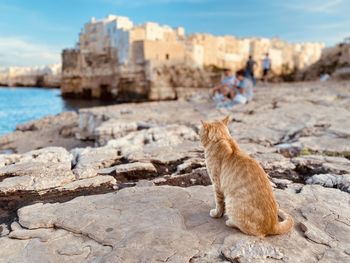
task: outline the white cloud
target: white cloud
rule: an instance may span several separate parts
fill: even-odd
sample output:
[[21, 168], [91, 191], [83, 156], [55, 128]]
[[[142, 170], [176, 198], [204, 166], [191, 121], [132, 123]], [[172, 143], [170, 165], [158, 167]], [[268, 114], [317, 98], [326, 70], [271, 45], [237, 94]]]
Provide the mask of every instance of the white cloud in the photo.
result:
[[27, 66], [42, 65], [58, 63], [60, 62], [61, 47], [53, 47], [27, 40], [22, 38], [14, 37], [0, 37], [0, 67], [15, 66]]

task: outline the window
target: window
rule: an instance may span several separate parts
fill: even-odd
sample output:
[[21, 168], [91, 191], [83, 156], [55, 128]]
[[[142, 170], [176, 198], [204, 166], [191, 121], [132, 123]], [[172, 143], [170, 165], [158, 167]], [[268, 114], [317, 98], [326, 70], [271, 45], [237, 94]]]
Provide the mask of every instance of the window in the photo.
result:
[[165, 58], [167, 59], [165, 60], [169, 60], [170, 57], [169, 54], [166, 54]]

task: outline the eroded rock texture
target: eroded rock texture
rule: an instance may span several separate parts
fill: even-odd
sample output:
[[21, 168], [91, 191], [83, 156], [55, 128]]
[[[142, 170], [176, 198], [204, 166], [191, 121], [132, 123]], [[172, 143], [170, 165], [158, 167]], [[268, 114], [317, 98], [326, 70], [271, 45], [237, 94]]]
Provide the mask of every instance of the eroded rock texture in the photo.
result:
[[[342, 83], [306, 83], [257, 88], [255, 99], [247, 105], [241, 105], [231, 110], [216, 110], [205, 93], [200, 93], [185, 100], [136, 104], [127, 104], [81, 110], [68, 131], [78, 139], [94, 141], [95, 147], [62, 147], [58, 145], [36, 149], [38, 144], [34, 144], [31, 151], [0, 155], [0, 262], [279, 262], [350, 262], [350, 205], [349, 186], [350, 162], [349, 158], [350, 118], [350, 85]], [[269, 175], [280, 207], [293, 216], [296, 222], [294, 229], [289, 235], [268, 237], [262, 240], [247, 236], [234, 229], [226, 227], [223, 219], [216, 220], [209, 217], [209, 211], [214, 203], [210, 181], [206, 171], [203, 151], [198, 138], [200, 120], [223, 118], [226, 114], [231, 116], [229, 130], [242, 148], [259, 162]], [[34, 122], [19, 126], [20, 130], [40, 131], [56, 120]]]
[[[315, 262], [320, 261], [326, 262], [330, 254], [338, 262], [347, 262], [350, 258], [346, 253], [350, 239], [348, 193], [319, 186], [304, 186], [300, 193], [296, 193], [292, 186], [284, 190], [276, 189], [276, 194], [281, 206], [295, 217], [297, 223], [294, 230], [289, 235], [267, 238], [263, 240], [247, 236], [234, 229], [226, 227], [223, 219], [213, 219], [208, 216], [209, 209], [213, 204], [212, 187], [197, 186], [185, 188], [162, 186], [128, 188], [115, 193], [77, 198], [63, 204], [37, 204], [22, 208], [18, 212], [18, 224], [14, 226], [9, 236], [0, 239], [1, 246], [0, 255], [7, 262], [14, 262], [23, 260], [40, 258], [44, 261], [68, 262], [70, 260], [77, 262], [130, 262], [217, 262], [225, 261], [252, 262], [275, 262], [279, 260], [286, 262]], [[3, 248], [12, 246], [10, 251]]]

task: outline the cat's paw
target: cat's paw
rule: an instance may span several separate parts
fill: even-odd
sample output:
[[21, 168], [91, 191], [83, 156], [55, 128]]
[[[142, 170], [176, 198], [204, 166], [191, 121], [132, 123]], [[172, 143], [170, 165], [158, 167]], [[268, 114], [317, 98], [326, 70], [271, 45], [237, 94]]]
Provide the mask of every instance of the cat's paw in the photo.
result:
[[221, 212], [216, 209], [212, 209], [211, 211], [210, 209], [210, 216], [213, 218], [218, 218], [222, 217], [223, 213], [224, 212]]
[[232, 220], [231, 219], [227, 219], [229, 220], [226, 220], [225, 225], [226, 223], [226, 226], [235, 228], [236, 226]]

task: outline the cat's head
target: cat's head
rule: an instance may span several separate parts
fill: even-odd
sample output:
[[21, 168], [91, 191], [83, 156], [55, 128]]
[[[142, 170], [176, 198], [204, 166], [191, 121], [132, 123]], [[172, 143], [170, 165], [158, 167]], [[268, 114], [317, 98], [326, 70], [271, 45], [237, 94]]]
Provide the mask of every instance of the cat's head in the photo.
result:
[[199, 132], [199, 135], [201, 143], [205, 146], [209, 145], [211, 142], [215, 142], [221, 139], [230, 137], [230, 133], [227, 126], [229, 122], [229, 116], [228, 116], [222, 120], [217, 120], [212, 122], [208, 122], [202, 121], [202, 126]]

